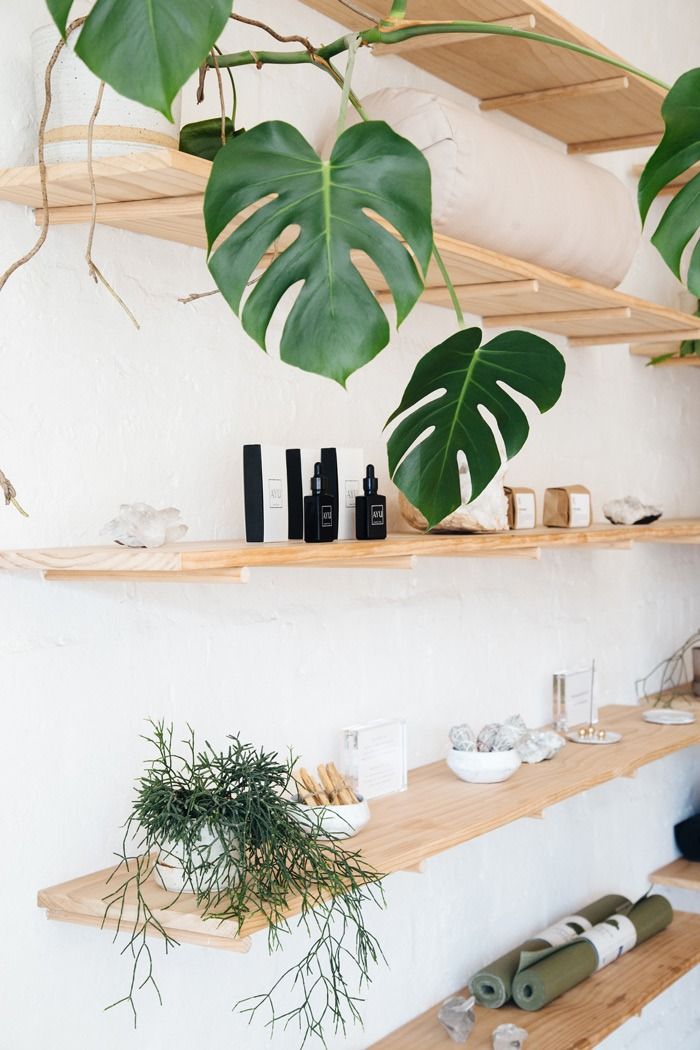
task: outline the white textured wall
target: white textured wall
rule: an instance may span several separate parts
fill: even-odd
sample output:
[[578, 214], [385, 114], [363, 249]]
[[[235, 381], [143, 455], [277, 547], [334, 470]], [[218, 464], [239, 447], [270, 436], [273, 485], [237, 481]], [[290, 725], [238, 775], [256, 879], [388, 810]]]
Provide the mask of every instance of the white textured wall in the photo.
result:
[[[294, 745], [311, 764], [333, 755], [341, 725], [382, 715], [407, 718], [412, 766], [441, 757], [450, 723], [467, 719], [476, 725], [518, 710], [534, 725], [548, 719], [551, 671], [597, 655], [601, 701], [633, 702], [633, 681], [700, 624], [697, 547], [644, 547], [627, 552], [545, 553], [541, 563], [482, 561], [421, 563], [414, 573], [258, 571], [244, 587], [45, 584], [31, 577], [0, 578], [0, 641], [3, 711], [0, 775], [3, 819], [0, 1050], [150, 1050], [294, 1048], [290, 1034], [274, 1041], [229, 1013], [233, 1000], [266, 988], [283, 960], [269, 961], [260, 935], [247, 958], [185, 946], [158, 964], [166, 1008], [145, 997], [136, 1034], [126, 1012], [103, 1014], [101, 1007], [124, 992], [129, 967], [105, 933], [46, 921], [35, 905], [36, 889], [109, 864], [145, 750], [139, 736], [147, 715], [191, 723], [213, 740], [235, 731], [268, 748]], [[240, 448], [244, 442], [363, 444], [386, 478], [381, 429], [419, 355], [455, 329], [448, 311], [419, 306], [388, 350], [349, 382], [349, 392], [279, 364], [256, 348], [217, 300], [183, 308], [176, 296], [210, 287], [202, 252], [105, 229], [97, 231], [96, 256], [143, 323], [140, 335], [85, 275], [83, 228], [55, 229], [41, 257], [10, 282], [0, 301], [0, 465], [14, 479], [32, 518], [0, 513], [0, 547], [91, 543], [120, 502], [138, 500], [181, 506], [193, 539], [241, 535]], [[424, 875], [395, 875], [388, 880], [389, 910], [374, 922], [389, 959], [367, 996], [366, 1027], [328, 1043], [359, 1050], [460, 986], [474, 967], [540, 925], [602, 891], [643, 892], [648, 872], [673, 856], [671, 826], [700, 803], [697, 751], [673, 757], [549, 810], [543, 822], [523, 821], [432, 860]], [[535, 429], [511, 471], [512, 481], [535, 486], [580, 481], [591, 487], [598, 517], [603, 500], [629, 492], [663, 503], [668, 515], [700, 515], [696, 450], [700, 439], [698, 372], [647, 370], [622, 347], [570, 351], [563, 400]], [[697, 60], [700, 16], [692, 0], [646, 0], [618, 0], [612, 5], [556, 0], [555, 7], [641, 65], [670, 80]], [[28, 37], [46, 18], [41, 0], [1, 1], [0, 48], [0, 166], [30, 162], [34, 129]], [[239, 75], [242, 115], [249, 125], [269, 115], [291, 119], [316, 139], [336, 112], [335, 88], [312, 70], [271, 70]], [[605, 1044], [611, 1050], [679, 1049], [700, 1020], [698, 974], [686, 978]], [[294, 1], [241, 2], [242, 10], [327, 40], [335, 27]], [[356, 80], [361, 92], [392, 84], [432, 85], [436, 82], [398, 60], [362, 58]], [[625, 288], [676, 305], [676, 288], [653, 251], [643, 250]], [[26, 249], [36, 234], [28, 211], [0, 203], [2, 265]], [[623, 174], [641, 154], [609, 158]], [[302, 949], [303, 938], [293, 936], [285, 963]]]

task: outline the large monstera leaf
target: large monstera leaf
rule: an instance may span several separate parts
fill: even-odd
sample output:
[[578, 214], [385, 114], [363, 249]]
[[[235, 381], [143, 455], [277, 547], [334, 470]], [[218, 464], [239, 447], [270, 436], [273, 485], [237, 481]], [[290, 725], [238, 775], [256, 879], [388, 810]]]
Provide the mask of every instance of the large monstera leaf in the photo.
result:
[[[527, 417], [503, 384], [528, 397], [543, 413], [552, 407], [560, 397], [565, 370], [564, 358], [552, 344], [540, 337], [524, 331], [505, 332], [481, 347], [482, 331], [475, 327], [457, 333], [427, 353], [417, 365], [398, 407], [386, 425], [408, 410], [413, 409], [397, 426], [388, 440], [389, 469], [395, 483], [425, 517], [431, 529], [461, 504], [457, 455], [460, 450], [466, 457], [471, 479], [471, 499], [476, 498], [499, 471], [501, 458], [493, 431], [479, 409], [484, 408], [494, 417], [509, 459], [521, 449], [530, 431]], [[434, 399], [420, 405], [428, 396]]]
[[[640, 211], [644, 221], [654, 200], [666, 186], [700, 160], [700, 67], [684, 73], [671, 89], [662, 106], [662, 113], [666, 126], [663, 138], [646, 165], [639, 182], [638, 195]], [[652, 237], [652, 241], [674, 274], [680, 278], [683, 253], [700, 226], [700, 173], [697, 173], [672, 199]], [[687, 273], [687, 287], [696, 295], [700, 295], [700, 248], [697, 244], [692, 252]]]
[[[204, 211], [210, 252], [209, 267], [216, 283], [247, 332], [265, 350], [268, 325], [283, 295], [294, 285], [303, 282], [286, 319], [280, 342], [281, 360], [344, 384], [350, 374], [372, 359], [390, 340], [390, 328], [383, 310], [350, 256], [353, 250], [368, 255], [380, 269], [393, 295], [399, 325], [415, 304], [424, 287], [420, 271], [426, 271], [432, 247], [430, 171], [421, 151], [381, 122], [368, 122], [350, 128], [339, 137], [329, 160], [322, 160], [301, 134], [288, 123], [273, 121], [259, 125], [219, 150], [205, 194]], [[278, 251], [242, 306], [245, 288], [267, 252], [276, 251], [276, 241], [290, 228], [298, 230], [292, 243]], [[228, 225], [257, 203], [259, 207], [217, 245]], [[381, 225], [366, 212], [371, 211], [390, 223], [392, 231]], [[416, 261], [393, 230], [403, 237]]]
[[[75, 51], [94, 73], [121, 94], [158, 110], [171, 120], [171, 102], [194, 71], [200, 66], [226, 25], [232, 9], [232, 0], [97, 0], [81, 31]], [[60, 31], [64, 35], [73, 0], [45, 0]]]

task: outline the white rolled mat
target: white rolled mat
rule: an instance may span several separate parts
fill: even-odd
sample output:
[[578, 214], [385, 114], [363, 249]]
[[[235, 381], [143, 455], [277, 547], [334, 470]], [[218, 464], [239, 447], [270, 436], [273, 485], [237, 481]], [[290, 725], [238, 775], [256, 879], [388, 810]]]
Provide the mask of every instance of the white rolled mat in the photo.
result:
[[432, 169], [434, 229], [450, 236], [609, 287], [618, 285], [629, 269], [640, 238], [640, 221], [631, 193], [614, 175], [590, 162], [565, 155], [433, 93], [404, 88], [380, 90], [361, 100], [371, 119], [381, 119], [423, 151]]

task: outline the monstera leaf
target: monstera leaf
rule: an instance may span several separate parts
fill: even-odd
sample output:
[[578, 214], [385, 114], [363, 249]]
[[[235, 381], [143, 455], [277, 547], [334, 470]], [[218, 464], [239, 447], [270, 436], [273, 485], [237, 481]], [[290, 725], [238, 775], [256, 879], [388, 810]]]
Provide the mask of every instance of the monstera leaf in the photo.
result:
[[[381, 122], [369, 122], [352, 127], [339, 136], [329, 160], [323, 160], [292, 125], [276, 121], [263, 123], [222, 148], [217, 155], [205, 194], [204, 211], [210, 252], [209, 267], [217, 285], [251, 337], [265, 350], [267, 329], [281, 297], [293, 286], [303, 282], [286, 320], [280, 342], [281, 358], [294, 366], [344, 382], [350, 374], [373, 358], [390, 340], [387, 317], [350, 256], [354, 250], [370, 257], [379, 267], [393, 295], [399, 325], [413, 307], [424, 287], [419, 270], [426, 271], [432, 246], [430, 171], [421, 151]], [[266, 252], [274, 251], [277, 239], [289, 229], [298, 231], [292, 243], [278, 252], [242, 306], [243, 292]], [[240, 219], [245, 210], [271, 196], [220, 243], [216, 243], [233, 219]], [[376, 213], [394, 227], [391, 232], [366, 212]], [[393, 231], [397, 231], [413, 252], [415, 260]]]
[[[171, 103], [190, 76], [202, 63], [226, 25], [232, 9], [232, 0], [97, 0], [80, 33], [75, 52], [94, 73], [121, 94], [156, 109], [172, 120]], [[47, 0], [47, 6], [63, 35], [72, 4], [66, 0]]]
[[[180, 133], [179, 150], [212, 161], [223, 147], [221, 136], [221, 118], [217, 117], [188, 124], [182, 127]], [[231, 118], [225, 117], [225, 134], [226, 142], [245, 133], [245, 129], [235, 129]]]
[[[671, 182], [700, 160], [700, 67], [684, 73], [671, 89], [662, 106], [662, 113], [666, 126], [663, 138], [646, 165], [639, 182], [638, 195], [640, 212], [644, 221], [651, 205], [660, 192]], [[683, 252], [700, 227], [700, 173], [692, 178], [673, 198], [652, 237], [652, 241], [674, 274], [680, 278]], [[696, 245], [691, 255], [687, 276], [687, 287], [696, 295], [700, 295], [700, 248]]]
[[[501, 458], [492, 429], [480, 410], [485, 408], [494, 418], [505, 445], [507, 459], [519, 452], [530, 432], [527, 417], [505, 387], [518, 391], [534, 402], [542, 413], [553, 407], [560, 395], [565, 371], [564, 358], [549, 341], [525, 331], [513, 331], [499, 335], [481, 347], [482, 331], [475, 327], [457, 333], [427, 353], [417, 365], [398, 408], [387, 421], [387, 425], [410, 408], [414, 410], [399, 423], [388, 440], [389, 469], [395, 483], [426, 518], [430, 529], [459, 506], [461, 500], [457, 452], [465, 453], [471, 478], [471, 499], [477, 498], [501, 467]], [[425, 404], [418, 404], [428, 397], [434, 398]]]

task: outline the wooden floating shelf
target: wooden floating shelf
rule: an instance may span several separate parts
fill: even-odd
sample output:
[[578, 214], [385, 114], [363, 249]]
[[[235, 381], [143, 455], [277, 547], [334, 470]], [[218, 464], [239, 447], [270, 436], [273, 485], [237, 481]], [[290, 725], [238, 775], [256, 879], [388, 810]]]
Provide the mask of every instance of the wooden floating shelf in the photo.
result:
[[[466, 784], [454, 776], [442, 761], [410, 771], [408, 791], [372, 802], [372, 818], [368, 826], [351, 841], [352, 849], [360, 849], [366, 861], [385, 874], [401, 871], [419, 871], [425, 861], [449, 849], [524, 817], [539, 818], [546, 808], [612, 779], [633, 776], [637, 768], [700, 742], [700, 723], [677, 726], [662, 726], [646, 723], [638, 706], [610, 706], [599, 713], [606, 727], [624, 734], [621, 743], [598, 749], [569, 743], [551, 762], [522, 766], [508, 782], [491, 785]], [[38, 905], [47, 909], [49, 918], [101, 927], [106, 898], [115, 886], [106, 881], [112, 869], [106, 869], [39, 892]], [[193, 894], [184, 894], [171, 909], [167, 905], [176, 898], [153, 882], [148, 899], [164, 926], [178, 940], [243, 951], [231, 923], [220, 927], [214, 922], [202, 922]], [[264, 922], [258, 916], [241, 929], [242, 939], [264, 928]], [[135, 911], [131, 903], [125, 913], [125, 921], [133, 920]], [[299, 910], [292, 906], [290, 916]]]
[[[644, 1007], [700, 962], [700, 915], [676, 912], [671, 926], [537, 1012], [523, 1011], [511, 1004], [495, 1010], [476, 1006], [477, 1023], [468, 1040], [470, 1050], [492, 1050], [492, 1032], [497, 1025], [511, 1023], [528, 1029], [528, 1042], [537, 1050], [590, 1050], [628, 1020], [640, 1014]], [[372, 1050], [451, 1050], [455, 1045], [437, 1021], [438, 1005], [374, 1045]]]
[[[445, 261], [464, 311], [483, 317], [485, 325], [529, 327], [569, 337], [572, 345], [629, 344], [663, 343], [700, 337], [699, 318], [442, 235], [436, 235], [436, 241]], [[94, 168], [97, 193], [97, 220], [101, 224], [202, 248], [207, 246], [202, 212], [203, 194], [211, 168], [210, 162], [177, 151], [163, 150], [95, 161]], [[85, 163], [64, 163], [48, 167], [49, 216], [53, 225], [85, 223], [91, 218], [90, 190]], [[37, 166], [0, 171], [0, 198], [37, 208], [42, 204]], [[442, 276], [433, 261], [428, 272], [422, 302], [449, 308], [450, 298]], [[380, 299], [390, 300], [384, 279], [363, 254], [354, 261]]]
[[[550, 45], [505, 36], [449, 35], [416, 38], [398, 45], [381, 45], [373, 49], [378, 55], [396, 54], [481, 100], [483, 109], [500, 109], [566, 143], [571, 153], [591, 153], [654, 145], [660, 140], [664, 125], [659, 111], [666, 93], [662, 88], [600, 61]], [[525, 0], [516, 4], [509, 0], [423, 0], [409, 0], [408, 18], [415, 21], [484, 21], [529, 30], [582, 45], [612, 57], [618, 56], [538, 0]], [[341, 7], [336, 0], [305, 0], [306, 4], [353, 29], [367, 28], [368, 20]], [[366, 0], [361, 6], [378, 20], [387, 16], [391, 7], [389, 0]]]
[[654, 884], [696, 891], [700, 891], [700, 863], [688, 861], [684, 858], [680, 858], [652, 873], [650, 879]]
[[542, 550], [575, 548], [628, 549], [635, 543], [700, 544], [700, 519], [670, 519], [645, 526], [595, 525], [587, 529], [567, 529], [539, 528], [478, 535], [463, 535], [404, 533], [391, 536], [383, 541], [341, 541], [321, 545], [292, 542], [249, 544], [239, 540], [171, 544], [156, 549], [130, 548], [117, 545], [51, 549], [0, 551], [0, 571], [41, 571], [46, 579], [55, 581], [84, 580], [203, 582], [247, 582], [249, 569], [290, 567], [307, 568], [413, 569], [417, 558], [539, 558]]

